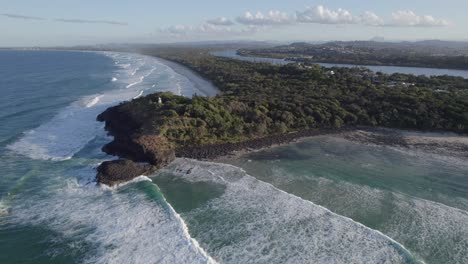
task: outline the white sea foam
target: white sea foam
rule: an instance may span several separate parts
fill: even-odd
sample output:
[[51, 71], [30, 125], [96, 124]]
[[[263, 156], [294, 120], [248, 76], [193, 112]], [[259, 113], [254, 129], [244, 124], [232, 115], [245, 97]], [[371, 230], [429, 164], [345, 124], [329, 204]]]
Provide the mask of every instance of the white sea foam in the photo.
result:
[[140, 91], [138, 95], [132, 98], [135, 99], [136, 99], [142, 96], [144, 92], [143, 90], [141, 91]]
[[[19, 140], [6, 147], [19, 154], [35, 159], [64, 160], [69, 159], [98, 134], [102, 132], [103, 125], [95, 121], [97, 115], [107, 108], [120, 102], [134, 98], [136, 94], [141, 95], [144, 90], [153, 91], [171, 91], [180, 95], [181, 91], [179, 80], [184, 80], [185, 84], [183, 95], [191, 96], [194, 92], [194, 88], [185, 77], [177, 74], [170, 68], [164, 65], [155, 58], [136, 54], [106, 52], [102, 53], [120, 62], [114, 76], [119, 76], [119, 82], [112, 82], [113, 89], [105, 91], [98, 95], [86, 96], [62, 110], [49, 121], [34, 129], [26, 132]], [[157, 89], [149, 89], [155, 82], [167, 84], [158, 86]], [[134, 77], [131, 74], [134, 70], [129, 73], [128, 68], [139, 68]]]
[[126, 88], [130, 88], [138, 84], [142, 83], [145, 77], [143, 76], [141, 76], [138, 81], [131, 83], [130, 84], [126, 86]]
[[130, 184], [139, 183], [137, 182], [147, 181], [152, 182], [152, 181], [149, 177], [144, 175], [141, 175], [129, 181], [122, 183], [116, 185], [111, 187], [106, 185], [99, 185], [100, 188], [104, 190], [116, 190]]
[[9, 211], [9, 207], [5, 204], [3, 200], [0, 200], [0, 216], [2, 216], [7, 215]]
[[116, 82], [118, 79], [115, 77], [113, 77], [111, 81], [114, 82]]
[[187, 182], [206, 182], [224, 186], [225, 190], [222, 196], [211, 200], [201, 207], [181, 214], [188, 223], [192, 234], [211, 256], [224, 263], [246, 263], [254, 261], [258, 263], [404, 263], [412, 256], [402, 245], [378, 231], [370, 229], [348, 218], [333, 213], [327, 209], [280, 190], [269, 184], [259, 181], [248, 175], [242, 170], [233, 166], [182, 159], [177, 159], [170, 171]]
[[[412, 243], [414, 248], [417, 248], [421, 257], [437, 262], [449, 261], [451, 263], [468, 263], [468, 212], [440, 204], [425, 200], [416, 198], [409, 198], [401, 196], [395, 199], [395, 204], [398, 208], [388, 221], [384, 229], [387, 234], [398, 239], [403, 242]], [[420, 238], [415, 241], [414, 237]]]
[[134, 76], [139, 69], [139, 67], [135, 69], [131, 72], [130, 76], [131, 75]]
[[24, 133], [24, 136], [12, 144], [7, 146], [7, 148], [17, 153], [36, 159], [64, 160], [69, 159], [87, 143], [91, 140], [103, 129], [103, 125], [94, 121], [97, 114], [106, 108], [96, 106], [96, 105], [88, 107], [77, 104], [78, 105], [72, 105], [63, 110], [49, 122], [42, 125], [37, 128]]
[[[85, 186], [81, 185], [74, 179], [68, 179], [64, 187], [54, 190], [54, 194], [44, 200], [30, 200], [21, 202], [15, 209], [13, 217], [20, 223], [45, 226], [59, 233], [69, 240], [78, 237], [89, 243], [93, 244], [93, 251], [88, 253], [84, 261], [86, 263], [215, 263], [199, 246], [197, 242], [190, 237], [184, 223], [171, 207], [163, 200], [151, 200], [143, 193], [136, 190], [129, 192], [123, 192], [119, 191], [122, 187], [127, 188], [132, 186], [123, 186], [113, 189], [97, 188], [91, 185]], [[93, 174], [92, 168], [88, 168], [83, 174]], [[152, 185], [153, 190], [157, 192], [156, 186]], [[149, 180], [143, 177], [139, 180]]]
[[99, 102], [100, 98], [104, 95], [98, 95], [100, 96], [96, 96], [91, 99], [91, 100], [86, 103], [85, 104], [86, 107], [89, 108], [95, 105]]
[[[314, 177], [299, 175], [275, 165], [268, 172], [272, 183], [279, 188], [296, 191], [305, 199], [324, 204], [335, 212], [355, 218], [366, 219], [372, 219], [380, 216], [379, 230], [403, 244], [410, 246], [413, 254], [432, 263], [467, 263], [468, 257], [468, 225], [462, 223], [468, 222], [468, 215], [467, 211], [436, 202], [426, 200], [401, 193], [397, 193], [342, 181], [336, 181], [314, 175]], [[442, 194], [434, 194], [433, 199], [449, 200], [462, 208], [468, 206], [468, 200], [462, 198], [442, 197]]]

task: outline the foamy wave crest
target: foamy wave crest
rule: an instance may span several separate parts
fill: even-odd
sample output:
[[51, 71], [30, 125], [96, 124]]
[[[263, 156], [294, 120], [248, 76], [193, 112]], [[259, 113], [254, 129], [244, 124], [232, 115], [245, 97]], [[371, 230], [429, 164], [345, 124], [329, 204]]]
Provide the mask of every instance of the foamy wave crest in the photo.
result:
[[3, 200], [0, 200], [0, 216], [2, 216], [7, 215], [9, 211], [9, 207], [5, 204]]
[[100, 98], [104, 95], [98, 95], [100, 96], [96, 96], [92, 98], [92, 99], [85, 103], [85, 105], [88, 109], [89, 108], [95, 105], [99, 102]]
[[[109, 190], [90, 186], [86, 187], [79, 184], [74, 180], [69, 179], [64, 187], [54, 192], [55, 194], [43, 200], [23, 202], [15, 208], [13, 217], [19, 222], [24, 224], [45, 226], [61, 234], [69, 240], [78, 237], [93, 245], [94, 250], [86, 255], [85, 263], [215, 263], [198, 245], [189, 235], [185, 225], [181, 219], [164, 199], [156, 200], [148, 199], [147, 195], [135, 189], [130, 192], [118, 191], [122, 188]], [[145, 189], [151, 189], [153, 193], [158, 193], [156, 186], [149, 182]], [[88, 168], [84, 174], [93, 174], [92, 168]], [[130, 184], [122, 187], [131, 188]]]
[[145, 77], [143, 76], [141, 76], [138, 81], [131, 83], [130, 84], [126, 86], [126, 88], [130, 88], [143, 82], [143, 81]]
[[280, 190], [269, 184], [260, 181], [248, 175], [242, 170], [234, 166], [180, 159], [166, 171], [187, 182], [196, 183], [202, 182], [224, 186], [224, 193], [219, 197], [214, 198], [197, 208], [180, 214], [188, 224], [192, 235], [211, 256], [223, 263], [246, 263], [254, 261], [258, 263], [410, 263], [416, 262], [410, 252], [397, 242], [377, 231], [366, 227], [348, 218], [335, 214], [327, 209]]
[[[262, 178], [272, 183], [276, 187], [296, 194], [305, 199], [323, 205], [337, 213], [359, 220], [376, 228], [405, 246], [416, 256], [431, 263], [465, 263], [468, 258], [468, 231], [468, 225], [462, 224], [468, 221], [468, 213], [466, 209], [468, 205], [468, 200], [461, 197], [447, 197], [442, 193], [433, 192], [431, 199], [447, 202], [448, 205], [415, 197], [405, 194], [383, 189], [378, 189], [363, 185], [332, 179], [324, 178], [330, 172], [319, 169], [304, 173], [304, 170], [297, 170], [286, 165], [277, 163], [266, 163], [257, 161], [247, 166], [258, 171], [265, 171], [266, 177]], [[404, 170], [398, 172], [410, 177]], [[357, 161], [346, 159], [350, 164]], [[383, 168], [380, 163], [376, 168]], [[412, 163], [419, 162], [413, 158]], [[375, 150], [371, 155], [377, 155]]]
[[[135, 54], [117, 53], [107, 52], [102, 54], [110, 57], [116, 61], [118, 68], [114, 75], [119, 77], [119, 82], [112, 82], [114, 89], [103, 92], [99, 95], [92, 95], [84, 97], [61, 111], [48, 122], [32, 130], [25, 132], [23, 136], [17, 141], [8, 146], [7, 148], [19, 154], [35, 159], [58, 160], [65, 160], [70, 158], [98, 134], [102, 132], [103, 125], [95, 121], [97, 115], [102, 112], [108, 107], [123, 101], [128, 100], [143, 95], [144, 91], [171, 91], [179, 94], [181, 90], [173, 88], [177, 85], [177, 79], [184, 79], [184, 77], [174, 73], [172, 69], [162, 64], [156, 58]], [[127, 68], [138, 68], [137, 74], [133, 76], [128, 72]], [[168, 83], [167, 85], [155, 88], [150, 86], [156, 82]], [[185, 95], [192, 95], [192, 93], [188, 93]], [[146, 83], [146, 78], [149, 79]]]
[[138, 95], [132, 98], [135, 99], [136, 99], [142, 96], [144, 92], [145, 91], [140, 91]]
[[89, 106], [78, 104], [72, 105], [68, 107], [61, 112], [50, 121], [42, 125], [35, 129], [26, 132], [22, 138], [12, 144], [6, 147], [15, 152], [29, 157], [34, 159], [57, 160], [64, 160], [69, 159], [87, 143], [91, 140], [103, 129], [103, 125], [95, 121], [96, 115], [105, 109], [104, 107], [97, 107], [97, 103]]
[[135, 69], [131, 72], [130, 76], [131, 75], [134, 76], [139, 69], [139, 67]]
[[111, 81], [114, 82], [116, 82], [118, 79], [115, 77], [113, 77]]

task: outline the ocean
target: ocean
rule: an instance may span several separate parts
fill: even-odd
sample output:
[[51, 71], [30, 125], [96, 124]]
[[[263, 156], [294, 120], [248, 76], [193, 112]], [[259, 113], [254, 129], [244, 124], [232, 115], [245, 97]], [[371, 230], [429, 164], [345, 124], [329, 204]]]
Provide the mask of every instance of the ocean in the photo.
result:
[[169, 91], [186, 96], [206, 93], [188, 79], [155, 58], [134, 54], [106, 52], [40, 51], [0, 51], [0, 194], [0, 263], [365, 263], [468, 263], [468, 165], [459, 158], [357, 143], [335, 136], [314, 137], [300, 142], [214, 162], [179, 159], [155, 175], [142, 176], [131, 182], [112, 188], [96, 185], [93, 181], [97, 164], [112, 158], [99, 150], [111, 140], [95, 117], [111, 105], [156, 91]]

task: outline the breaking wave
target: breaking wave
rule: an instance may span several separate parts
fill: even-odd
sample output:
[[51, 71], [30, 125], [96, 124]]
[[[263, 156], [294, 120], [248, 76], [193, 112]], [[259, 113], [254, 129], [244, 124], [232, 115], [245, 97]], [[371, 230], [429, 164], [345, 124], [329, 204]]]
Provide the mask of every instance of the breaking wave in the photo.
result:
[[325, 208], [280, 190], [269, 184], [258, 180], [248, 175], [242, 169], [229, 165], [182, 159], [178, 159], [171, 168], [167, 169], [168, 173], [190, 183], [204, 182], [223, 186], [225, 190], [221, 196], [212, 199], [202, 206], [186, 212], [179, 212], [190, 228], [191, 234], [212, 257], [223, 263], [303, 263], [307, 262], [320, 263], [418, 263], [407, 249], [381, 232], [371, 229], [350, 219], [334, 213]]
[[[155, 58], [136, 54], [106, 52], [102, 54], [112, 58], [117, 66], [111, 83], [107, 90], [98, 95], [90, 95], [83, 98], [65, 108], [49, 121], [34, 129], [25, 132], [22, 137], [8, 146], [9, 150], [33, 159], [56, 160], [68, 160], [98, 134], [103, 128], [103, 124], [96, 122], [96, 116], [107, 108], [120, 102], [140, 97], [144, 92], [171, 91], [176, 94], [190, 96], [197, 91], [187, 78], [174, 72], [171, 68], [163, 64]], [[157, 87], [153, 84], [162, 83]]]
[[[180, 217], [161, 195], [155, 185], [146, 177], [141, 177], [131, 183], [112, 188], [100, 187], [93, 184], [83, 185], [79, 179], [67, 179], [62, 187], [54, 190], [54, 194], [44, 199], [27, 200], [16, 206], [13, 216], [16, 222], [31, 225], [44, 225], [67, 238], [82, 240], [94, 245], [93, 251], [86, 254], [85, 263], [216, 263], [213, 259], [208, 255], [188, 233], [187, 227]], [[92, 166], [73, 173], [77, 175], [82, 175], [86, 178], [95, 173]], [[146, 191], [142, 192], [137, 186], [141, 186]]]

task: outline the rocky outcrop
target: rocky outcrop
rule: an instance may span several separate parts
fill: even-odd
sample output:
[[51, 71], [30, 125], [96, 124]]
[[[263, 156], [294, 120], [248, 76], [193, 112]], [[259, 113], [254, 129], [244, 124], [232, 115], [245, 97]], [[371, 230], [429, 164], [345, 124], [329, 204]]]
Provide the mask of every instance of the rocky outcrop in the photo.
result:
[[150, 164], [134, 162], [130, 160], [124, 159], [118, 159], [120, 160], [107, 161], [103, 162], [99, 167], [98, 166], [96, 179], [98, 183], [104, 184], [110, 186], [121, 183], [129, 181], [139, 176], [144, 175], [148, 175], [154, 172], [158, 168]]
[[108, 144], [104, 146], [102, 150], [107, 154], [117, 156], [139, 162], [146, 162], [156, 166], [161, 167], [166, 165], [175, 159], [175, 151], [170, 145], [166, 138], [155, 135], [147, 134], [149, 135], [137, 135], [121, 136], [114, 137], [114, 140]]
[[326, 134], [335, 134], [344, 132], [349, 130], [351, 128], [343, 128], [339, 129], [308, 129], [297, 132], [284, 134], [279, 134], [233, 143], [225, 143], [197, 146], [193, 146], [181, 147], [176, 149], [176, 156], [195, 159], [213, 159], [229, 155], [237, 151], [250, 150], [256, 150], [275, 145], [280, 145], [290, 143], [302, 138], [316, 136]]
[[133, 117], [118, 106], [108, 109], [97, 117], [98, 121], [105, 122], [105, 127], [109, 134], [114, 137], [114, 140], [102, 148], [104, 152], [110, 155], [119, 156], [121, 159], [114, 161], [107, 161], [101, 164], [96, 171], [98, 171], [96, 179], [100, 183], [112, 186], [112, 185], [127, 181], [144, 174], [148, 175], [165, 166], [175, 159], [175, 151], [166, 138], [147, 132], [141, 131], [142, 124], [138, 122], [138, 119]]
[[114, 137], [113, 141], [103, 147], [103, 151], [111, 155], [118, 156], [121, 160], [106, 162], [99, 166], [97, 178], [98, 182], [110, 185], [130, 180], [138, 176], [155, 172], [158, 168], [162, 168], [174, 160], [176, 156], [197, 159], [212, 159], [231, 154], [237, 151], [255, 149], [259, 149], [270, 146], [287, 143], [303, 137], [313, 136], [322, 134], [337, 133], [345, 129], [312, 129], [299, 131], [294, 133], [276, 134], [260, 138], [256, 138], [234, 143], [224, 143], [195, 145], [183, 142], [170, 142], [159, 129], [167, 129], [164, 118], [168, 111], [155, 111], [161, 107], [155, 107], [152, 102], [161, 103], [155, 100], [161, 94], [155, 94], [153, 100], [145, 101], [145, 98], [109, 108], [97, 117], [98, 121], [105, 122], [105, 127], [109, 134]]

